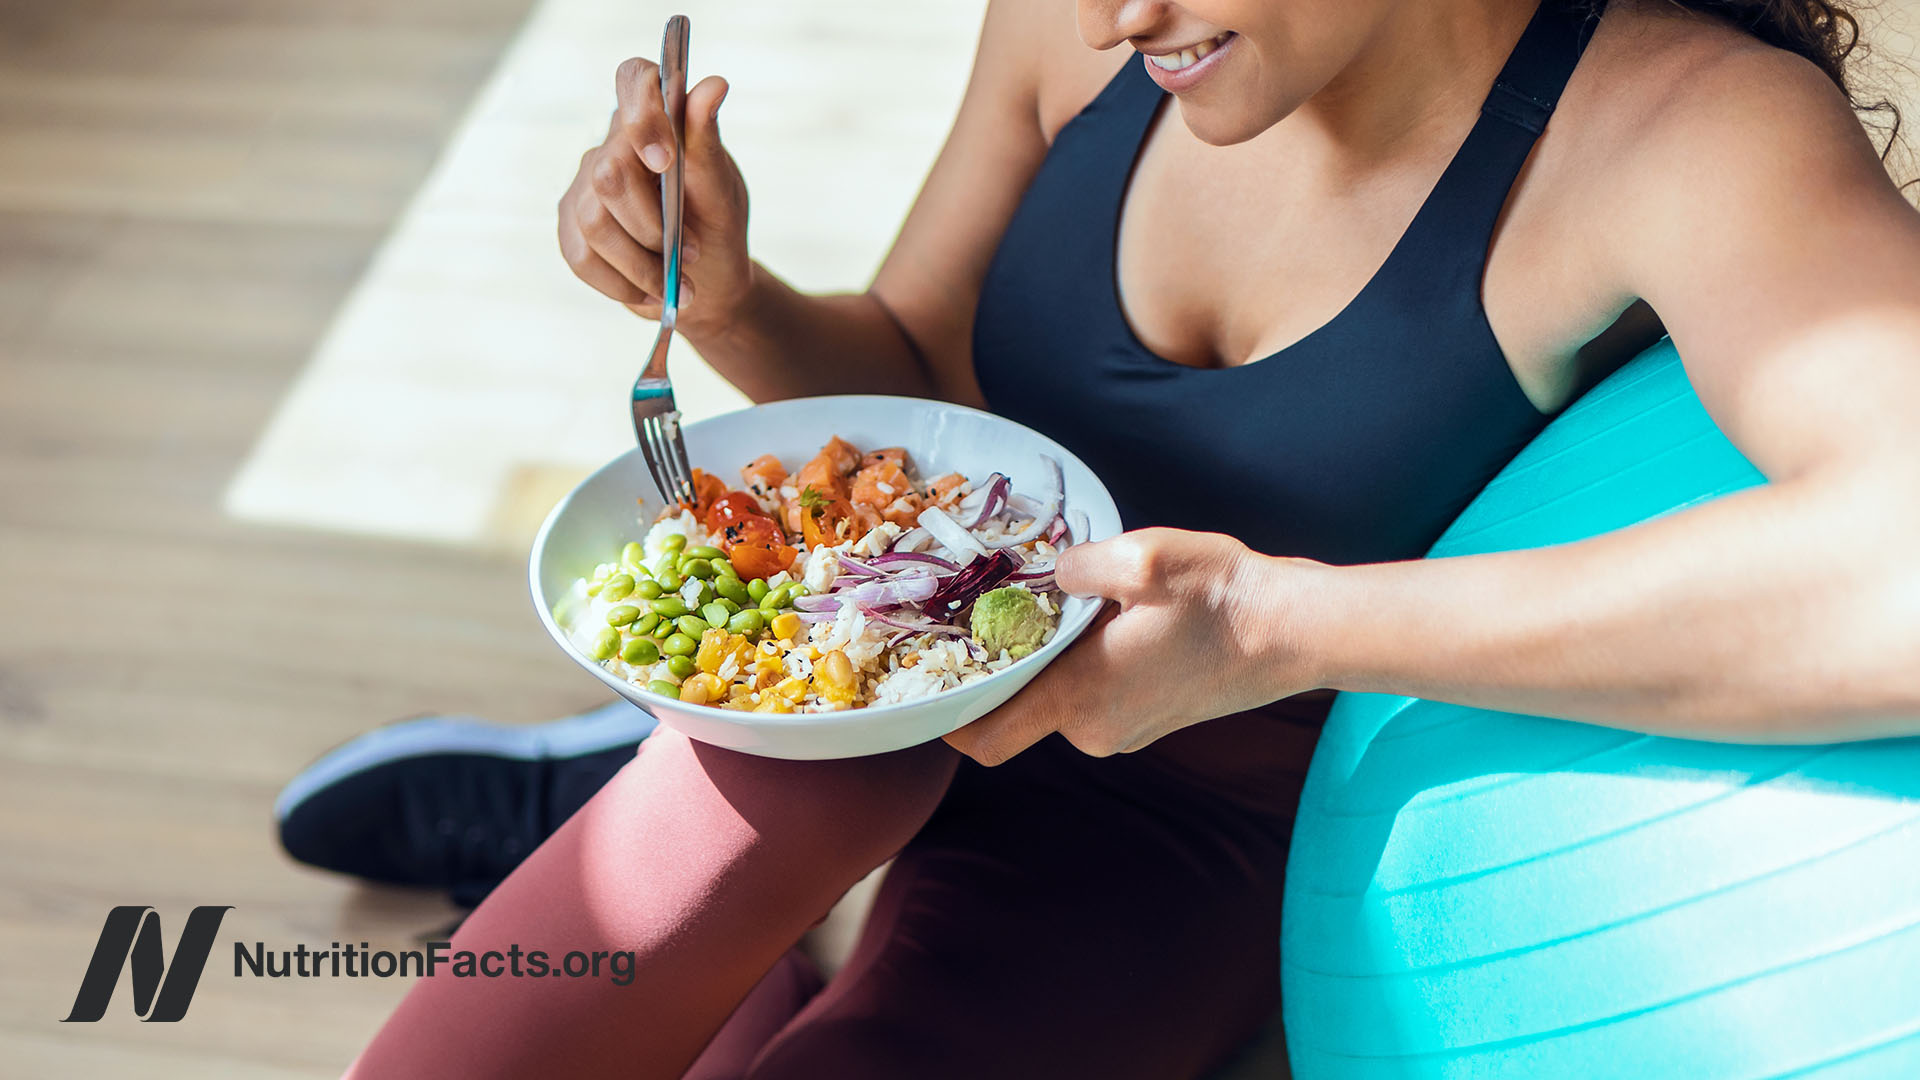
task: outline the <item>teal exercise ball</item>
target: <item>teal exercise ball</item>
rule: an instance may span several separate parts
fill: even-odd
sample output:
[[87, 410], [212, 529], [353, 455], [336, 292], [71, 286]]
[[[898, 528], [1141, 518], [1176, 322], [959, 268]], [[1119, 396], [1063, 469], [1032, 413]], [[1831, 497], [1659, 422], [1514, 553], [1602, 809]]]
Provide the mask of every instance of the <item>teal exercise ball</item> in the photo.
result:
[[[1336, 704], [1305, 783], [1289, 866], [1281, 937], [1285, 1033], [1297, 1080], [1464, 1080], [1470, 1078], [1687, 1080], [1920, 1078], [1920, 738], [1831, 745], [1744, 746], [1640, 735], [1588, 724], [1501, 713], [1397, 696], [1345, 694]], [[1430, 558], [1577, 541], [1765, 482], [1719, 432], [1694, 396], [1675, 351], [1665, 342], [1632, 361], [1555, 420], [1449, 528]]]

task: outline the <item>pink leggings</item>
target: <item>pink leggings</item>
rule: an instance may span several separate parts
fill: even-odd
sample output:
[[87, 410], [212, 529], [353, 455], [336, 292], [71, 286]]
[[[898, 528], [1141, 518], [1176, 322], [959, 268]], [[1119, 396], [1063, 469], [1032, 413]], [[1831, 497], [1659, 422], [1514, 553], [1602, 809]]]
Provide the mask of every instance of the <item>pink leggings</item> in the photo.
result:
[[[1205, 1075], [1260, 1026], [1276, 1003], [1281, 886], [1292, 813], [1327, 698], [1316, 695], [1187, 728], [1134, 755], [1089, 759], [1055, 736], [995, 770], [978, 767], [938, 742], [876, 758], [789, 763], [712, 748], [662, 728], [630, 763], [488, 898], [453, 937], [453, 950], [633, 951], [638, 961], [629, 986], [604, 978], [421, 978], [349, 1072], [351, 1078], [694, 1077], [700, 1080], [876, 1080], [1005, 1077], [1173, 1078]], [[850, 963], [826, 988], [792, 946], [856, 881], [897, 853]]]

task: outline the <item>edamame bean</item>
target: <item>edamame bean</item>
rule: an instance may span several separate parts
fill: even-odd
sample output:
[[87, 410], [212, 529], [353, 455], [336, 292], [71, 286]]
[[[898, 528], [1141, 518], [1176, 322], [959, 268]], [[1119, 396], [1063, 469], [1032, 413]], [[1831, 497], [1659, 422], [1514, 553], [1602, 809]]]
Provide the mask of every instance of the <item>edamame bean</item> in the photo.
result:
[[667, 573], [671, 573], [678, 560], [678, 555], [672, 551], [668, 551], [656, 560], [651, 569], [654, 576], [658, 578]]
[[676, 618], [689, 614], [691, 609], [685, 600], [676, 595], [661, 597], [650, 601], [650, 607], [653, 612], [663, 618], [670, 619]]
[[677, 632], [667, 637], [662, 646], [662, 651], [670, 656], [690, 656], [698, 649], [698, 639], [683, 632]]
[[640, 609], [632, 605], [619, 605], [609, 610], [606, 615], [606, 621], [610, 627], [620, 627], [629, 625], [640, 615]]
[[629, 628], [629, 633], [640, 636], [651, 636], [662, 620], [660, 615], [651, 611], [642, 614]]
[[698, 592], [698, 598], [696, 602], [696, 606], [704, 606], [705, 604], [713, 601], [717, 595], [711, 584], [705, 582], [701, 582]]
[[696, 664], [693, 658], [687, 655], [676, 655], [668, 657], [666, 662], [669, 672], [677, 678], [685, 679], [693, 674], [696, 669]]
[[709, 545], [689, 546], [685, 551], [685, 555], [689, 557], [709, 560], [722, 557], [726, 554], [719, 548]]
[[720, 597], [712, 602], [726, 609], [730, 616], [742, 610], [743, 606], [725, 597]]
[[765, 617], [757, 610], [742, 610], [731, 617], [726, 625], [729, 632], [743, 635], [752, 639], [765, 628]]
[[688, 615], [676, 619], [674, 625], [679, 633], [687, 636], [697, 642], [706, 631], [711, 628], [711, 624], [700, 615]]
[[666, 570], [656, 574], [657, 583], [660, 587], [663, 594], [677, 592], [684, 584], [684, 577], [671, 570]]
[[642, 665], [650, 665], [656, 663], [660, 657], [659, 647], [651, 640], [644, 637], [637, 637], [628, 641], [621, 651], [621, 658], [629, 664]]
[[621, 555], [621, 563], [630, 567], [638, 568], [644, 565], [644, 550], [642, 544], [637, 541], [629, 541], [623, 548]]
[[611, 602], [618, 601], [625, 598], [633, 592], [636, 584], [633, 576], [625, 573], [619, 573], [608, 578], [601, 588], [600, 595]]
[[739, 580], [738, 572], [727, 557], [708, 560], [715, 569], [717, 577]]
[[745, 587], [751, 601], [756, 605], [763, 601], [771, 590], [764, 578], [755, 578], [745, 583]]
[[679, 570], [685, 576], [705, 580], [710, 580], [716, 577], [717, 573], [711, 561], [703, 559], [690, 558], [682, 560], [679, 564]]
[[714, 579], [713, 586], [718, 595], [738, 605], [746, 605], [754, 600], [747, 586], [737, 578], [721, 576]]
[[637, 582], [633, 590], [633, 595], [641, 599], [651, 600], [661, 596], [663, 591], [657, 581], [649, 579], [644, 579]]
[[760, 606], [764, 608], [780, 609], [790, 605], [795, 587], [794, 583], [789, 582], [773, 588], [761, 602]]
[[711, 626], [726, 626], [732, 614], [720, 602], [716, 600], [703, 606], [700, 610], [700, 617]]
[[609, 627], [599, 632], [593, 642], [591, 654], [596, 661], [604, 661], [610, 659], [616, 654], [620, 647], [621, 636], [618, 630]]
[[669, 534], [662, 539], [661, 548], [668, 555], [676, 555], [687, 545], [687, 538], [681, 534]]
[[671, 698], [678, 698], [678, 687], [675, 683], [665, 680], [651, 680], [645, 688], [652, 693]]

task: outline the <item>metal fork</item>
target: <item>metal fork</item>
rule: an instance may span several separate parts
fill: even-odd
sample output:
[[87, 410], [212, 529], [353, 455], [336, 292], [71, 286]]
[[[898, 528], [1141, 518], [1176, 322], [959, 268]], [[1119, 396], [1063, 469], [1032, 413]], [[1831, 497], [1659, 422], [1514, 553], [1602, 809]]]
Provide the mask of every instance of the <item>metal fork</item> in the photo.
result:
[[673, 164], [661, 178], [663, 246], [665, 270], [661, 319], [650, 360], [632, 386], [631, 407], [636, 435], [654, 481], [666, 504], [695, 504], [691, 472], [667, 366], [668, 350], [676, 327], [680, 285], [683, 203], [686, 73], [690, 23], [685, 15], [675, 15], [666, 23], [659, 63], [660, 90], [674, 140]]

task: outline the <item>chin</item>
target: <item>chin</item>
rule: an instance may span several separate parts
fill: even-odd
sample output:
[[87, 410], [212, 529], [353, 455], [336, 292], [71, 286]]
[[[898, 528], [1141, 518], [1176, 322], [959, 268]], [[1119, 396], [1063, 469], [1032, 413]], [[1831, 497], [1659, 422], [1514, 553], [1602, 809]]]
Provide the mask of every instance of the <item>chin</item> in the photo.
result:
[[1193, 135], [1205, 143], [1216, 146], [1227, 146], [1249, 141], [1277, 123], [1291, 110], [1274, 115], [1263, 111], [1258, 113], [1252, 110], [1197, 103], [1186, 98], [1178, 98], [1182, 120]]

